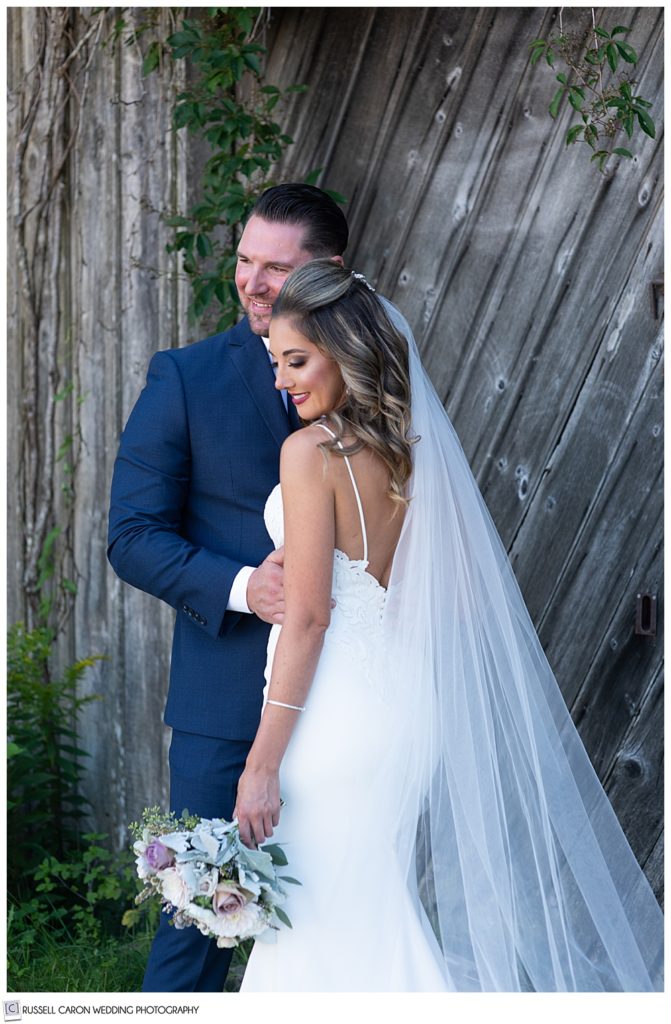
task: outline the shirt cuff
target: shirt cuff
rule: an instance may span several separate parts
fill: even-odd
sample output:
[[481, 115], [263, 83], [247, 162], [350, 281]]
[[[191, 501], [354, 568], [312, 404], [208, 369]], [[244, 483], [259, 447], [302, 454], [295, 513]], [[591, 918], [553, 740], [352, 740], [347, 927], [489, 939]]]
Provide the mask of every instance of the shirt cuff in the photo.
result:
[[254, 567], [244, 566], [238, 573], [231, 586], [227, 607], [227, 611], [241, 612], [251, 614], [251, 610], [248, 606], [246, 598], [246, 594], [248, 582], [252, 574], [255, 570]]

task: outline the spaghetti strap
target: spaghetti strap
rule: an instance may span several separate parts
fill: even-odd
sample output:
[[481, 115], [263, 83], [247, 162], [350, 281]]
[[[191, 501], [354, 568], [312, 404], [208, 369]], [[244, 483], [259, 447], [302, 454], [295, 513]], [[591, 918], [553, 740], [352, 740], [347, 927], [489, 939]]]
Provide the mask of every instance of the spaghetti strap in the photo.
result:
[[[350, 461], [346, 454], [343, 457], [347, 467], [354, 491], [360, 518], [363, 542], [363, 561], [368, 562], [368, 549], [366, 528], [362, 504]], [[323, 423], [318, 422], [313, 425], [318, 426], [325, 430], [337, 443], [341, 450], [344, 446], [333, 431]]]

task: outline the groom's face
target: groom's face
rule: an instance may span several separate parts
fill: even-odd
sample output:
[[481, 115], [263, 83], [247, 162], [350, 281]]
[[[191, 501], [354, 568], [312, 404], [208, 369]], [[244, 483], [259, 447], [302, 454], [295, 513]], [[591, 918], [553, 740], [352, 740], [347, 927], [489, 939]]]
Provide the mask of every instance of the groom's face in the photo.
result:
[[307, 227], [299, 224], [280, 224], [267, 221], [257, 216], [252, 216], [245, 227], [238, 247], [235, 280], [240, 301], [248, 317], [252, 331], [259, 335], [268, 336], [272, 306], [289, 274], [299, 266], [315, 258], [303, 245]]

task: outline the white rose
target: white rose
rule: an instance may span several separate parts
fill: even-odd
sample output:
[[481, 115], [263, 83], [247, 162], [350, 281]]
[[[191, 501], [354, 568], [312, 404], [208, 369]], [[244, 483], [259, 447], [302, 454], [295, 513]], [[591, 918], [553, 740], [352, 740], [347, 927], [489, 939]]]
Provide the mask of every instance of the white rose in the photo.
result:
[[189, 905], [191, 894], [191, 890], [177, 868], [173, 867], [157, 872], [157, 876], [161, 883], [161, 891], [164, 897], [175, 907], [180, 910], [184, 909]]
[[220, 938], [234, 938], [241, 940], [252, 937], [267, 926], [267, 919], [256, 903], [248, 903], [243, 907], [236, 911], [229, 912], [223, 916], [217, 916], [212, 927], [213, 932]]

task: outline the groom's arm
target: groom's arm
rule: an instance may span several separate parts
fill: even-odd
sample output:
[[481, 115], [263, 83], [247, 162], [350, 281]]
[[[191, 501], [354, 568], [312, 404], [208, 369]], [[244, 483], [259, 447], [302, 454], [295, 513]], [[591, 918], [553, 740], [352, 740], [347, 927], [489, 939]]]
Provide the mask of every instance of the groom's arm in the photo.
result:
[[190, 481], [190, 455], [188, 420], [179, 370], [169, 352], [159, 352], [151, 359], [146, 385], [133, 410], [122, 435], [113, 477], [110, 508], [108, 558], [115, 571], [126, 582], [163, 600], [214, 636], [232, 627], [239, 618], [239, 613], [227, 610], [232, 584], [244, 566], [241, 562], [193, 544], [179, 533]]

